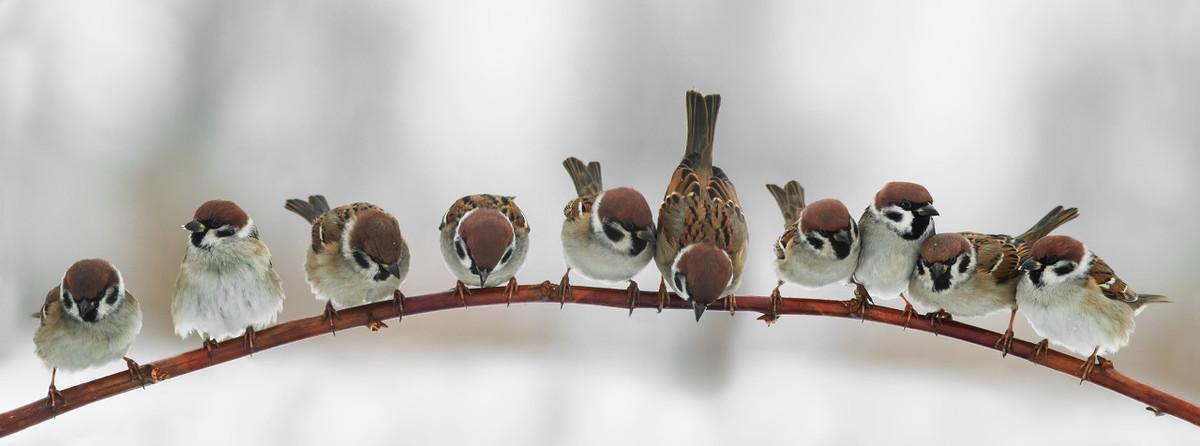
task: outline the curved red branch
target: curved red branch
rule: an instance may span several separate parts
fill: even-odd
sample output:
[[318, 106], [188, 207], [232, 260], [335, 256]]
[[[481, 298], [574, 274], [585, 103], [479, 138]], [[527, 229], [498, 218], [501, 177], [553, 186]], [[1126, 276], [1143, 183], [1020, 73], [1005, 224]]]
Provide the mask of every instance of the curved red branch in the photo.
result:
[[[74, 409], [143, 386], [130, 377], [129, 371], [122, 371], [62, 390], [65, 402], [52, 411], [43, 399], [0, 415], [0, 437], [6, 436]], [[1200, 407], [1132, 379], [1118, 372], [1109, 364], [1104, 367], [1098, 367], [1090, 373], [1089, 381], [1143, 403], [1156, 414], [1170, 414], [1200, 427]], [[149, 377], [146, 386], [248, 355], [250, 351], [241, 338], [218, 343], [210, 353], [201, 348], [141, 366], [143, 375]], [[284, 323], [256, 332], [255, 352], [329, 333], [329, 324], [318, 315]], [[339, 330], [362, 326], [378, 329], [385, 326], [377, 321], [395, 318], [400, 314], [393, 301], [383, 301], [339, 311], [333, 327]], [[841, 301], [814, 299], [784, 298], [776, 311], [781, 315], [805, 315], [850, 318], [860, 318]], [[565, 301], [569, 303], [629, 308], [627, 290], [572, 286]], [[994, 350], [1001, 334], [950, 320], [936, 324], [937, 334]], [[404, 301], [404, 316], [458, 308], [464, 305], [454, 290], [409, 298]], [[916, 315], [907, 322], [904, 313], [891, 308], [871, 307], [863, 317], [867, 320], [929, 332], [934, 332], [934, 323], [928, 318]], [[512, 297], [514, 303], [559, 302], [558, 287], [547, 281], [539, 285], [520, 286]], [[1033, 363], [1077, 377], [1083, 361], [1074, 357], [1049, 349], [1045, 354]], [[508, 303], [502, 287], [471, 291], [466, 298], [467, 306], [482, 306]], [[738, 310], [768, 314], [772, 312], [770, 299], [766, 297], [739, 296], [736, 301]], [[1010, 355], [1028, 359], [1035, 345], [1021, 340], [1013, 340]], [[658, 308], [658, 293], [642, 291], [635, 302], [638, 308]], [[691, 309], [690, 304], [672, 294], [663, 308]]]

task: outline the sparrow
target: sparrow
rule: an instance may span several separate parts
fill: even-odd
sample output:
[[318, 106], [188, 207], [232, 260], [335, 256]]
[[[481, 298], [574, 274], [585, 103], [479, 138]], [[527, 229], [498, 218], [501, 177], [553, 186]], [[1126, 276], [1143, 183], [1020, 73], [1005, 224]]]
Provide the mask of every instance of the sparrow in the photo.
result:
[[46, 402], [53, 410], [66, 401], [54, 385], [57, 369], [74, 371], [102, 365], [121, 359], [125, 361], [132, 379], [144, 383], [141, 367], [133, 360], [125, 356], [130, 346], [142, 327], [142, 313], [138, 302], [126, 289], [120, 272], [110, 263], [101, 259], [89, 259], [79, 261], [70, 266], [59, 284], [48, 293], [39, 312], [32, 315], [41, 321], [33, 337], [36, 353], [53, 372]]
[[1023, 274], [1019, 269], [1022, 261], [1028, 258], [1031, 246], [1057, 228], [1079, 216], [1077, 209], [1057, 206], [1026, 231], [1016, 236], [967, 232], [937, 234], [926, 240], [923, 244], [908, 287], [908, 296], [916, 306], [937, 311], [931, 314], [935, 323], [947, 320], [952, 316], [968, 317], [981, 316], [1004, 310], [1010, 310], [1010, 320], [1005, 333], [996, 345], [1005, 357], [1010, 350], [1013, 337], [1013, 325], [1017, 311], [1016, 296], [1017, 284]]
[[[409, 270], [410, 252], [396, 219], [381, 208], [370, 203], [358, 202], [331, 209], [324, 195], [312, 195], [306, 199], [288, 199], [285, 208], [299, 215], [311, 224], [311, 248], [307, 253], [305, 268], [307, 281], [317, 299], [327, 301], [323, 318], [333, 332], [338, 309], [392, 298], [399, 315], [403, 316], [404, 295], [398, 291]], [[374, 331], [385, 325], [368, 314], [368, 328]]]
[[807, 288], [816, 288], [848, 280], [856, 268], [861, 245], [857, 225], [845, 205], [837, 199], [822, 199], [806, 205], [803, 187], [797, 181], [790, 181], [782, 187], [770, 183], [766, 187], [775, 199], [783, 215], [785, 231], [776, 241], [774, 266], [779, 280], [771, 295], [772, 311], [761, 319], [772, 324], [776, 318], [780, 298], [779, 288], [785, 282], [793, 283]]
[[1032, 359], [1044, 354], [1048, 341], [1081, 355], [1091, 354], [1080, 369], [1081, 381], [1086, 380], [1099, 359], [1100, 364], [1107, 362], [1098, 355], [1114, 354], [1127, 343], [1135, 328], [1134, 317], [1150, 303], [1170, 302], [1168, 298], [1158, 295], [1136, 293], [1128, 284], [1118, 277], [1111, 267], [1079, 241], [1067, 236], [1047, 236], [1033, 244], [1028, 259], [1021, 262], [1020, 269], [1026, 273], [1017, 284], [1016, 300], [1030, 324], [1043, 339], [1035, 350]]
[[712, 163], [713, 140], [720, 101], [719, 94], [703, 95], [696, 91], [688, 91], [686, 97], [688, 135], [683, 159], [673, 173], [659, 211], [655, 260], [663, 277], [659, 293], [661, 307], [667, 301], [666, 282], [680, 296], [690, 301], [698, 322], [709, 304], [724, 296], [731, 312], [736, 309], [734, 294], [740, 284], [747, 251], [748, 229], [734, 186], [726, 174]]
[[569, 276], [572, 269], [593, 280], [612, 282], [629, 281], [627, 290], [631, 314], [640, 291], [632, 278], [646, 266], [654, 255], [655, 230], [649, 205], [642, 194], [631, 188], [621, 187], [608, 190], [603, 190], [600, 164], [596, 161], [586, 164], [572, 156], [562, 162], [574, 184], [577, 196], [565, 206], [561, 235], [564, 257], [568, 267], [560, 284], [560, 297], [564, 302], [569, 290]]
[[481, 288], [506, 284], [505, 294], [510, 304], [517, 285], [514, 276], [524, 262], [529, 246], [528, 236], [530, 228], [520, 209], [515, 202], [515, 197], [483, 194], [465, 196], [455, 201], [443, 217], [439, 225], [441, 250], [448, 269], [457, 278], [456, 289], [465, 307], [467, 291], [463, 282], [475, 283]]
[[[933, 199], [927, 189], [919, 184], [907, 182], [888, 182], [876, 195], [859, 220], [861, 253], [851, 281], [856, 287], [854, 300], [847, 302], [848, 308], [864, 317], [874, 297], [891, 299], [906, 288], [923, 242], [935, 233], [932, 217], [940, 214], [932, 205]], [[901, 295], [905, 302], [905, 312], [909, 315], [913, 311], [910, 302]]]
[[212, 200], [202, 204], [195, 212], [192, 220], [182, 226], [190, 235], [176, 284], [171, 310], [176, 335], [185, 338], [193, 333], [200, 335], [209, 353], [216, 342], [242, 335], [248, 348], [253, 352], [255, 331], [273, 324], [281, 311], [285, 297], [280, 279], [273, 268], [269, 249], [259, 236], [258, 228], [244, 210], [232, 201]]

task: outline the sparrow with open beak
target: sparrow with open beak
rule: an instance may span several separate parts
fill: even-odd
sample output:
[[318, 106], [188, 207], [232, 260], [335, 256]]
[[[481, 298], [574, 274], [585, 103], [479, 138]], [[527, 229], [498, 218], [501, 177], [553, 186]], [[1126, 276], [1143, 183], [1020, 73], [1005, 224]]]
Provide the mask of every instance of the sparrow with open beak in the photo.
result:
[[560, 284], [560, 297], [564, 302], [570, 291], [569, 276], [572, 268], [590, 279], [608, 282], [629, 281], [627, 291], [631, 313], [636, 304], [636, 300], [640, 292], [632, 278], [646, 266], [654, 255], [655, 230], [649, 206], [643, 195], [632, 188], [623, 187], [603, 190], [600, 164], [594, 161], [586, 165], [577, 158], [571, 157], [562, 162], [575, 186], [577, 197], [570, 201], [564, 209], [564, 219], [561, 235], [564, 257], [568, 266]]
[[1081, 381], [1086, 380], [1095, 366], [1106, 362], [1100, 355], [1114, 354], [1127, 343], [1135, 328], [1134, 317], [1150, 303], [1169, 302], [1165, 296], [1137, 293], [1115, 274], [1114, 270], [1078, 240], [1065, 236], [1047, 236], [1034, 243], [1028, 259], [1022, 262], [1020, 269], [1026, 273], [1017, 285], [1016, 300], [1033, 329], [1045, 339], [1039, 343], [1033, 358], [1044, 354], [1048, 341], [1081, 355], [1091, 354], [1080, 369]]
[[49, 292], [39, 312], [32, 315], [41, 321], [33, 338], [37, 354], [53, 372], [46, 402], [53, 411], [65, 401], [55, 386], [55, 377], [58, 369], [73, 371], [106, 364], [124, 358], [132, 379], [144, 382], [140, 366], [125, 355], [142, 326], [142, 313], [137, 300], [127, 292], [120, 272], [109, 262], [99, 259], [80, 260], [70, 266], [59, 285]]
[[481, 288], [506, 284], [505, 294], [510, 303], [517, 286], [515, 276], [525, 259], [529, 245], [528, 236], [530, 228], [514, 197], [483, 194], [463, 196], [453, 203], [439, 224], [441, 250], [447, 267], [457, 277], [456, 290], [465, 307], [467, 291], [463, 282], [475, 283]]
[[251, 218], [233, 201], [213, 200], [204, 203], [196, 210], [192, 220], [182, 227], [189, 232], [189, 241], [177, 280], [171, 310], [176, 334], [184, 338], [195, 332], [199, 335], [210, 352], [215, 342], [243, 335], [248, 349], [254, 350], [254, 332], [273, 324], [281, 311], [285, 297], [279, 277], [273, 269], [270, 253]]
[[908, 288], [908, 295], [913, 304], [924, 311], [936, 311], [930, 315], [935, 323], [947, 320], [952, 316], [968, 317], [981, 316], [1004, 310], [1011, 311], [1008, 327], [996, 346], [1006, 356], [1010, 349], [1013, 336], [1013, 325], [1018, 308], [1015, 295], [1018, 282], [1022, 274], [1018, 267], [1028, 256], [1032, 245], [1055, 229], [1078, 216], [1078, 209], [1057, 206], [1026, 231], [1016, 236], [968, 232], [936, 234], [924, 242]]
[[843, 203], [834, 199], [822, 199], [806, 205], [803, 187], [797, 181], [790, 181], [782, 187], [768, 183], [767, 188], [774, 197], [784, 217], [785, 230], [775, 244], [775, 267], [779, 281], [771, 295], [772, 303], [771, 312], [760, 318], [770, 325], [776, 320], [780, 298], [779, 288], [785, 281], [808, 288], [817, 288], [849, 279], [857, 265], [861, 244], [856, 223]]
[[709, 304], [724, 296], [731, 313], [736, 309], [735, 292], [739, 287], [746, 258], [748, 235], [747, 225], [733, 184], [721, 169], [713, 165], [712, 154], [716, 120], [720, 104], [720, 95], [706, 95], [690, 90], [686, 95], [687, 119], [687, 139], [683, 159], [673, 173], [659, 212], [655, 260], [664, 279], [660, 286], [660, 307], [666, 302], [666, 282], [680, 296], [691, 301], [697, 322]]
[[[311, 225], [311, 248], [308, 252], [305, 267], [308, 282], [318, 300], [327, 300], [324, 316], [332, 332], [337, 309], [393, 298], [399, 314], [403, 315], [404, 295], [398, 291], [408, 272], [410, 261], [410, 252], [396, 219], [381, 208], [370, 203], [358, 202], [331, 209], [323, 195], [312, 195], [307, 200], [297, 199], [286, 200], [285, 208], [305, 218]], [[368, 325], [373, 331], [384, 325], [368, 315], [371, 320]]]
[[[933, 205], [933, 198], [926, 188], [916, 183], [904, 182], [888, 182], [875, 196], [874, 200], [858, 221], [862, 247], [858, 263], [851, 282], [856, 285], [855, 299], [846, 303], [851, 309], [864, 316], [874, 298], [883, 299], [893, 299], [906, 288], [918, 258], [920, 247], [924, 241], [935, 233], [932, 217], [940, 215]], [[906, 314], [913, 311], [907, 299], [900, 295], [905, 302]]]

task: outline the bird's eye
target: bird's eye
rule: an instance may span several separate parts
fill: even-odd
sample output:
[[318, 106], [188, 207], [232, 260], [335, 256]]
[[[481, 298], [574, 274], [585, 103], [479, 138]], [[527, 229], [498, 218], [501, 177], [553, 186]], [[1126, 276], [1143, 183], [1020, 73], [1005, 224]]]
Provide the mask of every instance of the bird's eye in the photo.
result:
[[900, 207], [906, 210], [910, 210], [913, 206], [912, 202], [908, 200], [903, 200], [898, 203], [899, 208]]
[[215, 233], [219, 237], [228, 237], [233, 235], [237, 232], [234, 228], [230, 227], [225, 227], [220, 229]]
[[501, 259], [501, 263], [507, 263], [511, 257], [513, 253], [513, 250], [510, 246], [505, 252]]
[[460, 239], [455, 241], [455, 247], [457, 255], [460, 259], [466, 259], [466, 252], [463, 241]]
[[354, 251], [353, 256], [355, 261], [359, 266], [361, 268], [365, 269], [370, 268], [370, 264], [368, 260], [364, 254], [360, 251]]

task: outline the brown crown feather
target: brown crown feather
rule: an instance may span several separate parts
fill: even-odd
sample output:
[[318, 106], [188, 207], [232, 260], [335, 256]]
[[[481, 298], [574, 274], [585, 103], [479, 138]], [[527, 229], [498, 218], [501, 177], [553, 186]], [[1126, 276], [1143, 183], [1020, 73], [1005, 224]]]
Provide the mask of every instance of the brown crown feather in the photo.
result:
[[380, 209], [368, 209], [357, 214], [350, 234], [349, 244], [351, 248], [359, 250], [381, 263], [388, 265], [398, 262], [402, 251], [403, 241], [397, 221], [390, 215]]
[[848, 228], [851, 224], [851, 217], [849, 211], [841, 201], [834, 199], [822, 199], [811, 203], [801, 212], [800, 223], [800, 231], [806, 233], [813, 230], [826, 231], [837, 231]]
[[458, 228], [458, 232], [467, 246], [470, 255], [477, 267], [486, 268], [495, 268], [508, 246], [512, 243], [514, 236], [512, 226], [504, 215], [495, 209], [487, 208], [477, 208], [463, 219]]
[[619, 187], [604, 192], [601, 199], [597, 215], [603, 220], [613, 220], [618, 222], [632, 224], [638, 229], [644, 229], [652, 226], [652, 218], [650, 208], [643, 195], [631, 188]]
[[929, 204], [933, 202], [933, 198], [926, 188], [918, 184], [909, 182], [889, 182], [875, 195], [875, 205], [876, 209], [881, 209], [890, 204], [895, 204], [903, 201], [907, 201], [917, 204]]
[[99, 300], [104, 294], [105, 290], [119, 281], [119, 275], [115, 268], [108, 262], [102, 259], [89, 259], [79, 261], [70, 266], [63, 278], [63, 285], [70, 294], [76, 299]]
[[721, 297], [733, 274], [733, 268], [727, 256], [718, 248], [711, 244], [703, 243], [694, 246], [682, 255], [679, 261], [678, 268], [686, 276], [689, 296], [692, 300], [706, 305]]
[[226, 200], [212, 200], [204, 203], [197, 209], [194, 215], [194, 220], [205, 223], [207, 226], [215, 228], [227, 225], [231, 225], [237, 227], [243, 227], [248, 223], [249, 219], [248, 215], [234, 202]]
[[957, 233], [945, 233], [933, 235], [922, 244], [920, 255], [922, 259], [928, 262], [946, 263], [963, 253], [969, 253], [972, 245], [966, 237]]
[[1081, 262], [1085, 253], [1085, 247], [1081, 242], [1068, 236], [1056, 235], [1044, 237], [1035, 242], [1031, 250], [1030, 256], [1034, 259], [1042, 259], [1051, 256], [1067, 259], [1077, 262]]

